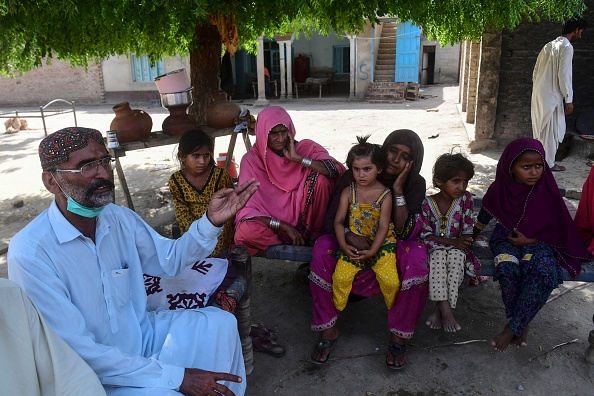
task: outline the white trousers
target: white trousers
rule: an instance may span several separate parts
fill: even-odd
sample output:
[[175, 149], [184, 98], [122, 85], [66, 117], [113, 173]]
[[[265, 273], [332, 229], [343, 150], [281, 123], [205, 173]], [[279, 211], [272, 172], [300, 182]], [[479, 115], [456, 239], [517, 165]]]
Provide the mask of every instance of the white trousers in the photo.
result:
[[[221, 382], [237, 395], [244, 395], [247, 383], [241, 345], [235, 317], [229, 313], [214, 307], [207, 307], [202, 309], [192, 310], [162, 311], [154, 316], [155, 337], [153, 344], [153, 354], [154, 358], [165, 363], [172, 364], [183, 367], [196, 368], [216, 372], [230, 373], [239, 376], [244, 380], [240, 383], [228, 382]], [[180, 396], [179, 392], [161, 388], [106, 387], [107, 394], [111, 396], [117, 395], [136, 396], [142, 395]]]

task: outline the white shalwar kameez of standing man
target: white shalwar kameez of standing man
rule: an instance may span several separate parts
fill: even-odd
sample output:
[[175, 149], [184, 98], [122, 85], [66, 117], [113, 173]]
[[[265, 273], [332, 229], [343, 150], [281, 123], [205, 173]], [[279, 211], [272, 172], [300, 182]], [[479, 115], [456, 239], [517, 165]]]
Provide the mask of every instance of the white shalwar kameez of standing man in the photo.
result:
[[546, 161], [552, 171], [562, 171], [566, 168], [555, 164], [555, 157], [558, 146], [565, 136], [566, 128], [565, 115], [570, 114], [573, 110], [572, 67], [573, 53], [573, 47], [571, 43], [579, 39], [586, 25], [585, 21], [572, 18], [563, 27], [562, 35], [545, 45], [539, 54], [533, 72], [533, 86], [531, 104], [531, 114], [533, 133], [533, 137], [541, 142], [545, 149]]

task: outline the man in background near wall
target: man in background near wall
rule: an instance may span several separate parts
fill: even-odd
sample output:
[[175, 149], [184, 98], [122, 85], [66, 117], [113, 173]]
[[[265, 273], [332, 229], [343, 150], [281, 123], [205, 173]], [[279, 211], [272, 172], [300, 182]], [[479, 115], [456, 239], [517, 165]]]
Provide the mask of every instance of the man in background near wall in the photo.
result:
[[573, 49], [572, 44], [578, 40], [587, 26], [587, 21], [579, 18], [570, 18], [563, 27], [561, 36], [546, 44], [539, 53], [533, 73], [533, 86], [531, 104], [531, 114], [533, 133], [533, 137], [541, 142], [545, 149], [546, 161], [552, 171], [564, 171], [565, 167], [555, 164], [555, 157], [559, 143], [563, 140], [566, 130], [565, 115], [571, 114], [573, 109], [572, 69]]

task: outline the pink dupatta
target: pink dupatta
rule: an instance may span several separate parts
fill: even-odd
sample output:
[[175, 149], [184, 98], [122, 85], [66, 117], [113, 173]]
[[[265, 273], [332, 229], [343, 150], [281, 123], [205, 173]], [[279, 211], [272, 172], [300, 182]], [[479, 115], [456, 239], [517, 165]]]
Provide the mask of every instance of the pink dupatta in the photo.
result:
[[[268, 148], [268, 135], [271, 129], [278, 125], [284, 125], [292, 136], [296, 135], [295, 127], [288, 113], [283, 108], [276, 106], [270, 106], [259, 113], [255, 127], [256, 139], [255, 143], [251, 150], [242, 157], [240, 168], [239, 185], [253, 177], [261, 184], [258, 190], [250, 199], [247, 204], [236, 216], [236, 223], [258, 216], [269, 216], [296, 225], [304, 208], [307, 194], [305, 187], [305, 180], [312, 174], [312, 170], [278, 155]], [[297, 142], [295, 149], [300, 155], [316, 160], [334, 160], [322, 146], [308, 139]], [[335, 165], [341, 175], [346, 169], [336, 160]], [[311, 208], [319, 211], [321, 217], [326, 212], [325, 208]]]

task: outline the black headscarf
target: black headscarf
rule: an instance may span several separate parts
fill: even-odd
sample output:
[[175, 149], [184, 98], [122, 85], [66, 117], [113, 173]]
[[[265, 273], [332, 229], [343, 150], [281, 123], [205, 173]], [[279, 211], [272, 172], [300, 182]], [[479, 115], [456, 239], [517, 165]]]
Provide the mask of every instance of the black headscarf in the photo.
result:
[[[414, 162], [413, 167], [404, 185], [404, 193], [408, 208], [410, 213], [417, 214], [421, 213], [421, 205], [425, 196], [426, 188], [426, 183], [424, 178], [420, 175], [424, 154], [424, 148], [420, 138], [414, 131], [406, 129], [400, 129], [394, 131], [388, 135], [381, 148], [387, 153], [391, 145], [396, 144], [401, 144], [411, 148]], [[341, 177], [331, 196], [324, 223], [321, 235], [326, 234], [334, 234], [334, 221], [340, 201], [340, 196], [343, 190], [350, 185], [354, 178], [350, 169]], [[394, 179], [384, 178], [379, 179], [388, 187], [392, 186]], [[379, 176], [387, 176], [383, 171]]]
[[[399, 129], [390, 133], [383, 143], [382, 148], [387, 154], [389, 147], [395, 144], [401, 144], [407, 146], [412, 150], [413, 161], [413, 167], [404, 185], [404, 193], [409, 212], [416, 214], [421, 213], [421, 205], [426, 193], [426, 181], [420, 174], [424, 156], [424, 147], [419, 137], [414, 131], [406, 129]], [[389, 182], [388, 186], [391, 186], [394, 180], [386, 178], [383, 182]], [[384, 171], [379, 175], [388, 176]]]

